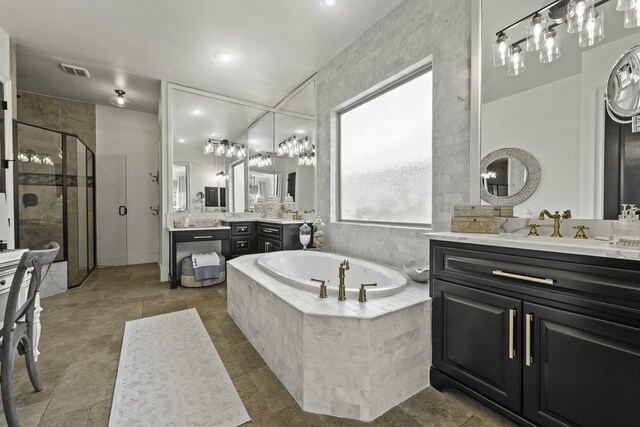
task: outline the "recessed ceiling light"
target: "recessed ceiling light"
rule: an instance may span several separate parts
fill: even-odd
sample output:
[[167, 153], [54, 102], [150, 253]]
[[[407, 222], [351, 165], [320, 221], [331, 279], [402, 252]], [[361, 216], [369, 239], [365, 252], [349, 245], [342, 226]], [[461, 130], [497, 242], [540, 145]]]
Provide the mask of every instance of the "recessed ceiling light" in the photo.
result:
[[184, 143], [185, 141], [185, 139], [178, 139], [179, 144], [180, 143]]
[[223, 63], [227, 63], [232, 62], [234, 58], [232, 57], [234, 56], [229, 53], [224, 51], [218, 51], [214, 53], [214, 57], [219, 61]]
[[331, 7], [336, 5], [337, 1], [338, 0], [321, 0], [322, 5], [326, 7]]
[[193, 115], [202, 115], [202, 111], [198, 109], [194, 110], [192, 112]]

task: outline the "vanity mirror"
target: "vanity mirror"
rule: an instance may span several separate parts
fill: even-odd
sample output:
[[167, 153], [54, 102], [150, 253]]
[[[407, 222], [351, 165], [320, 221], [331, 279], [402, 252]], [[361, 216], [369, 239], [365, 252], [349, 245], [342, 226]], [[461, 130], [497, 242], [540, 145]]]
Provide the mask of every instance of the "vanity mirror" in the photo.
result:
[[[171, 85], [169, 94], [171, 147], [174, 165], [187, 168], [186, 176], [179, 167], [174, 169], [172, 193], [173, 211], [186, 210], [193, 212], [241, 212], [253, 210], [258, 197], [277, 196], [282, 203], [289, 193], [294, 199], [299, 211], [315, 209], [315, 80], [311, 78], [274, 107], [267, 107], [187, 88]], [[202, 200], [195, 195], [200, 192], [207, 196]]]
[[[234, 201], [238, 202], [235, 208], [243, 211], [245, 207], [239, 202], [245, 199], [245, 179], [243, 167], [246, 161], [248, 143], [247, 130], [252, 123], [265, 114], [265, 110], [252, 105], [239, 103], [200, 93], [173, 88], [171, 92], [172, 148], [174, 165], [183, 166], [188, 171], [184, 188], [186, 192], [186, 207], [174, 205], [174, 209], [186, 209], [193, 213], [202, 211], [221, 212], [233, 209]], [[174, 168], [173, 183], [180, 182], [180, 169]], [[204, 193], [204, 198], [198, 197], [198, 193]]]
[[[623, 54], [640, 43], [640, 29], [625, 18], [625, 12], [616, 10], [617, 1], [594, 2], [592, 10], [588, 1], [584, 22], [592, 22], [588, 27], [567, 29], [578, 22], [566, 22], [569, 2], [547, 1], [482, 0], [478, 15], [481, 59], [480, 89], [481, 93], [480, 160], [497, 150], [508, 147], [525, 150], [538, 161], [540, 169], [539, 185], [528, 199], [513, 198], [515, 216], [527, 210], [536, 211], [543, 209], [563, 210], [570, 209], [577, 218], [617, 218], [621, 203], [640, 203], [640, 186], [635, 182], [640, 173], [640, 134], [632, 134], [630, 124], [618, 124], [606, 112], [605, 94], [611, 70]], [[483, 199], [493, 202], [499, 184], [490, 189], [490, 182], [479, 178]], [[551, 4], [551, 15], [546, 8], [536, 17], [534, 12]], [[534, 43], [534, 34], [542, 34], [541, 44]], [[496, 43], [501, 35], [505, 35], [506, 45]], [[496, 67], [500, 62], [500, 55], [504, 55], [504, 66]], [[509, 44], [519, 44], [520, 49], [509, 49]], [[542, 24], [535, 33], [535, 25], [539, 20]], [[606, 18], [606, 27], [600, 24]]]
[[481, 177], [482, 181], [481, 196], [483, 200], [493, 205], [515, 206], [527, 200], [534, 192], [539, 184], [540, 176], [540, 169], [537, 160], [529, 153], [523, 150], [515, 148], [507, 148], [494, 151], [485, 156], [481, 162]]

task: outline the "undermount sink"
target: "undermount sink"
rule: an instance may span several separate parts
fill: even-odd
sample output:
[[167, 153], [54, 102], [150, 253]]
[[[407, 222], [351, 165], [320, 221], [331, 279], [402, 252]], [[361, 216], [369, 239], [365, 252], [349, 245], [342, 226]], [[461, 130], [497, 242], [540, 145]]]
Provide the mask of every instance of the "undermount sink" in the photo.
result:
[[563, 237], [559, 238], [547, 236], [532, 236], [513, 233], [494, 234], [495, 238], [507, 240], [520, 241], [525, 241], [528, 243], [539, 243], [547, 245], [576, 245], [609, 247], [609, 242], [592, 238], [586, 239], [576, 239], [572, 237]]

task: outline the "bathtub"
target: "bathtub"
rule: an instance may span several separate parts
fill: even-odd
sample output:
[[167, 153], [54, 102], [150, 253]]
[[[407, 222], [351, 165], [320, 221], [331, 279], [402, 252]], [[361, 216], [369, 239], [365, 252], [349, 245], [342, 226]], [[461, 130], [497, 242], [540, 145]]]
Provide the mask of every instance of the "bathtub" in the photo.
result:
[[[339, 265], [346, 257], [336, 254], [313, 251], [278, 251], [259, 256], [256, 261], [259, 267], [273, 277], [285, 283], [294, 287], [316, 293], [319, 291], [319, 284], [310, 280], [312, 278], [325, 281], [329, 295], [338, 295], [339, 273]], [[403, 290], [407, 283], [406, 278], [400, 273], [392, 269], [376, 264], [348, 257], [350, 269], [345, 272], [346, 298], [358, 298], [360, 284], [378, 283], [376, 287], [367, 287], [367, 298], [373, 298], [393, 295]]]

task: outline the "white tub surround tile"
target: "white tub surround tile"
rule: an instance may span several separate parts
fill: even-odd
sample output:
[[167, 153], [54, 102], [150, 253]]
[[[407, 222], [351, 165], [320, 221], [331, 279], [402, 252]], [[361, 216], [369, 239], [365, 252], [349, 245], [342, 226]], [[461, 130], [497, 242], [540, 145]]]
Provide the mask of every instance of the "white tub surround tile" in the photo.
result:
[[299, 404], [305, 411], [368, 421], [372, 420], [428, 385], [428, 370], [431, 363], [431, 302], [426, 285], [412, 283], [403, 291], [393, 296], [371, 299], [363, 304], [352, 298], [341, 302], [334, 297], [321, 299], [315, 294], [283, 284], [262, 271], [255, 263], [258, 254], [235, 259], [227, 263], [228, 283], [227, 293], [229, 313], [252, 344]]

